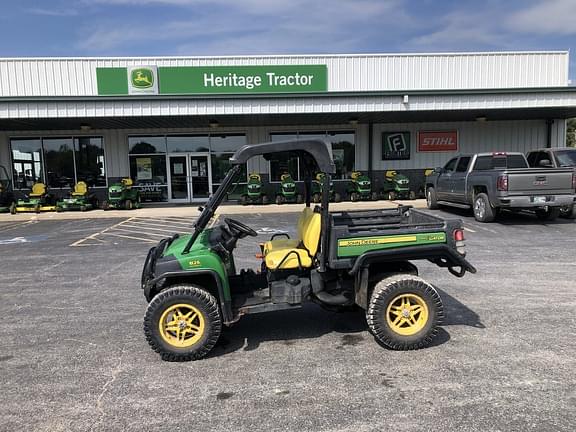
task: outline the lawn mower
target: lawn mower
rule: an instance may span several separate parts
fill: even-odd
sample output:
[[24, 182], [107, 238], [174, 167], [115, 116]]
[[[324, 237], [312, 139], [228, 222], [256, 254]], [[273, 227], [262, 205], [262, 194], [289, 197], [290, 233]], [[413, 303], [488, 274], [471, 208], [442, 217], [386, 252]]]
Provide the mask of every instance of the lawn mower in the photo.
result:
[[378, 193], [372, 190], [371, 181], [368, 176], [363, 174], [359, 171], [356, 171], [351, 174], [351, 181], [348, 187], [348, 195], [351, 201], [355, 202], [361, 200], [378, 200]]
[[47, 192], [47, 186], [43, 183], [38, 182], [33, 184], [30, 193], [25, 196], [25, 198], [17, 200], [13, 213], [28, 212], [37, 212], [35, 213], [52, 211], [56, 210], [56, 199], [54, 195]]
[[263, 192], [263, 188], [260, 174], [254, 173], [249, 174], [248, 182], [246, 188], [246, 193], [241, 196], [240, 200], [241, 204], [245, 205], [250, 204], [268, 204], [269, 199], [267, 195]]
[[382, 195], [384, 199], [392, 200], [399, 199], [408, 199], [412, 200], [416, 199], [416, 193], [410, 189], [410, 180], [407, 176], [398, 173], [394, 170], [389, 170], [385, 172], [385, 179], [382, 191]]
[[98, 200], [94, 194], [89, 191], [87, 184], [83, 181], [79, 181], [74, 187], [74, 189], [70, 192], [69, 197], [59, 200], [56, 205], [56, 210], [57, 212], [74, 210], [85, 211], [98, 208]]
[[[144, 334], [151, 348], [168, 361], [197, 360], [207, 355], [217, 343], [224, 326], [231, 326], [245, 315], [279, 311], [298, 310], [311, 301], [334, 311], [355, 308], [363, 310], [371, 333], [380, 344], [395, 350], [412, 350], [431, 345], [444, 315], [441, 297], [435, 286], [418, 276], [417, 260], [429, 261], [459, 277], [477, 271], [465, 258], [464, 231], [461, 219], [447, 220], [406, 206], [390, 209], [329, 212], [329, 182], [335, 171], [330, 144], [322, 140], [305, 140], [272, 142], [241, 147], [230, 159], [231, 168], [196, 220], [192, 233], [167, 237], [150, 249], [145, 260], [141, 278], [141, 287], [148, 304], [144, 319]], [[222, 224], [214, 224], [213, 216], [240, 175], [244, 164], [253, 157], [289, 151], [301, 159], [306, 204], [298, 219], [297, 238], [270, 239], [260, 245], [261, 270], [245, 269], [236, 271], [235, 256], [238, 240], [259, 235], [254, 229], [235, 219], [224, 218]], [[321, 203], [314, 208], [310, 206], [311, 177], [318, 171], [325, 173]], [[300, 328], [323, 325], [313, 321], [295, 321], [293, 325]], [[257, 325], [255, 331], [263, 335], [271, 329]], [[242, 243], [242, 254], [247, 246]]]
[[[319, 203], [321, 202], [323, 182], [324, 182], [325, 174], [323, 173], [317, 173], [315, 179], [312, 181], [311, 188], [312, 201], [315, 203]], [[341, 197], [339, 193], [334, 191], [334, 184], [331, 180], [330, 185], [330, 202], [341, 202]]]
[[295, 182], [292, 177], [289, 173], [285, 173], [281, 175], [281, 181], [280, 190], [276, 196], [276, 204], [280, 205], [284, 203], [302, 203], [302, 195], [298, 193]]
[[108, 189], [108, 197], [102, 204], [102, 209], [106, 210], [113, 209], [124, 209], [128, 210], [140, 208], [140, 195], [138, 190], [132, 188], [133, 183], [130, 178], [124, 178], [118, 183], [112, 184]]
[[13, 189], [12, 185], [12, 181], [7, 172], [4, 166], [0, 166], [0, 213], [10, 212], [11, 213], [15, 213], [15, 202]]

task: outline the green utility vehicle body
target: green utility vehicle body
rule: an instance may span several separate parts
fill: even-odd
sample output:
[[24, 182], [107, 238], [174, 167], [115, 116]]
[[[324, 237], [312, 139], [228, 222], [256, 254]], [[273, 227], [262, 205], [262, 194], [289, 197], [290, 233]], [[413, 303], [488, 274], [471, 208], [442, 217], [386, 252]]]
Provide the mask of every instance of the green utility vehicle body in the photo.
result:
[[285, 173], [281, 175], [280, 188], [276, 196], [276, 204], [280, 205], [286, 203], [302, 203], [302, 195], [298, 193], [296, 183], [293, 178], [289, 173]]
[[370, 177], [361, 172], [357, 171], [351, 174], [351, 180], [349, 184], [347, 192], [350, 200], [354, 202], [361, 200], [378, 200], [378, 193], [372, 190], [372, 183]]
[[60, 199], [56, 204], [56, 212], [69, 211], [86, 211], [98, 208], [98, 200], [95, 195], [91, 193], [86, 183], [82, 181], [79, 181], [70, 192], [68, 197]]
[[106, 210], [113, 209], [123, 209], [130, 210], [140, 208], [141, 205], [140, 194], [138, 190], [132, 187], [133, 183], [130, 178], [124, 178], [119, 183], [115, 183], [109, 186], [107, 199], [102, 202], [102, 209]]
[[12, 181], [5, 167], [0, 165], [0, 213], [8, 213], [6, 212], [15, 213], [15, 205], [16, 203], [14, 195]]
[[[312, 201], [315, 203], [320, 203], [322, 198], [322, 194], [323, 186], [325, 175], [324, 173], [318, 173], [312, 182], [311, 187]], [[330, 193], [329, 198], [331, 202], [341, 202], [341, 197], [339, 193], [335, 192], [334, 185], [333, 181], [330, 181]]]
[[250, 173], [246, 187], [246, 193], [241, 196], [241, 202], [243, 205], [252, 204], [268, 204], [268, 196], [264, 192], [264, 190], [260, 175], [256, 173]]
[[388, 170], [385, 174], [385, 178], [381, 194], [384, 199], [392, 200], [399, 199], [408, 199], [412, 200], [416, 199], [416, 193], [410, 189], [410, 179], [406, 175], [398, 173], [394, 170]]
[[[191, 234], [168, 236], [149, 250], [142, 273], [141, 287], [149, 304], [144, 318], [144, 331], [149, 344], [166, 360], [176, 361], [200, 359], [216, 345], [223, 325], [231, 326], [244, 315], [300, 308], [309, 301], [331, 310], [357, 305], [365, 311], [368, 324], [377, 341], [393, 349], [413, 349], [429, 345], [443, 316], [441, 299], [433, 286], [418, 277], [418, 270], [413, 261], [426, 260], [445, 268], [458, 278], [476, 270], [465, 258], [462, 221], [447, 220], [404, 206], [393, 209], [329, 212], [329, 188], [331, 175], [335, 172], [329, 143], [318, 140], [267, 143], [242, 147], [230, 159], [232, 167], [218, 189], [202, 209]], [[209, 223], [240, 172], [240, 166], [252, 157], [262, 155], [267, 159], [280, 152], [300, 157], [305, 174], [305, 205], [297, 224], [298, 238], [273, 238], [261, 244], [261, 269], [235, 269], [234, 254], [238, 240], [258, 233], [238, 220], [224, 219], [224, 223], [208, 228]], [[314, 208], [310, 206], [312, 174], [318, 171], [325, 172], [321, 204]]]

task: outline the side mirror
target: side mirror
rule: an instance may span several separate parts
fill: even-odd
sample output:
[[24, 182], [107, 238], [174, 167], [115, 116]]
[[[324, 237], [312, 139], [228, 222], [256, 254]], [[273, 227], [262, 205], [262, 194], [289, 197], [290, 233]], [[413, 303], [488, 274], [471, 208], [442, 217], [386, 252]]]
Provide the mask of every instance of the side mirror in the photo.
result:
[[546, 168], [552, 168], [552, 164], [550, 160], [548, 159], [542, 159], [538, 164], [539, 167]]
[[444, 168], [442, 167], [436, 167], [433, 172], [436, 174], [440, 174], [444, 173]]

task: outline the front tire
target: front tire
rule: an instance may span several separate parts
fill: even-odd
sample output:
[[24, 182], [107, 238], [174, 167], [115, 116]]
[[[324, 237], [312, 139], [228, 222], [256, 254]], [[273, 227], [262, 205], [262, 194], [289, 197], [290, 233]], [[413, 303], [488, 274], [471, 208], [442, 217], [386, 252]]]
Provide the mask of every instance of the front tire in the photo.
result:
[[473, 207], [474, 215], [475, 219], [479, 222], [487, 223], [495, 221], [496, 215], [496, 211], [492, 207], [489, 200], [487, 195], [484, 193], [479, 193], [475, 198]]
[[222, 323], [220, 309], [216, 298], [201, 288], [190, 285], [178, 285], [161, 292], [152, 299], [146, 311], [144, 322], [144, 332], [147, 340], [153, 350], [160, 354], [163, 360], [170, 361], [184, 361], [197, 360], [207, 355], [218, 341], [222, 328]]
[[437, 197], [435, 189], [432, 187], [428, 187], [426, 190], [426, 196], [428, 210], [429, 209], [435, 210], [438, 209]]
[[395, 350], [407, 350], [423, 348], [429, 345], [438, 332], [438, 327], [443, 318], [443, 307], [441, 299], [432, 285], [417, 276], [406, 274], [402, 275], [395, 275], [384, 279], [377, 283], [372, 293], [366, 317], [369, 328], [376, 339], [385, 346]]

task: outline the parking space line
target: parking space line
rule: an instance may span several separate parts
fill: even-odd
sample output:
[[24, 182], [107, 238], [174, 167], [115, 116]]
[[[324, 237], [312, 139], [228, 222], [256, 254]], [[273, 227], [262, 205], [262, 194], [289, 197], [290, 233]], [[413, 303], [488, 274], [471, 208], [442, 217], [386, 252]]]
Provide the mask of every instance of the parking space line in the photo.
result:
[[467, 227], [464, 227], [464, 230], [472, 233], [475, 233], [476, 231], [471, 229]]
[[128, 239], [136, 240], [141, 241], [148, 243], [155, 244], [157, 243], [157, 240], [148, 239], [132, 236], [125, 235], [121, 234], [111, 233], [107, 233], [104, 235], [106, 235], [123, 238]]
[[185, 222], [180, 220], [170, 219], [161, 219], [155, 218], [141, 217], [137, 219], [140, 222], [154, 221], [172, 224], [190, 225], [194, 222], [192, 221], [187, 221]]
[[89, 240], [96, 240], [102, 242], [102, 240], [101, 239], [97, 239], [97, 237], [107, 232], [112, 229], [114, 229], [128, 222], [133, 219], [135, 218], [133, 217], [126, 219], [116, 224], [106, 228], [103, 230], [95, 233], [91, 235], [77, 241], [69, 245], [72, 247], [81, 246], [82, 246], [84, 242], [88, 241]]
[[126, 224], [122, 226], [127, 227], [148, 230], [159, 231], [171, 233], [183, 232], [175, 229], [169, 229], [157, 228], [150, 226], [145, 226], [137, 225], [133, 222], [130, 224]]
[[[134, 230], [130, 230], [122, 227], [118, 227], [114, 229], [114, 232], [119, 231], [143, 235], [142, 234], [149, 236], [153, 236], [162, 238], [166, 237], [166, 234], [156, 233], [146, 232]], [[105, 234], [110, 234], [110, 232], [105, 232], [107, 233], [102, 233]]]

